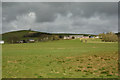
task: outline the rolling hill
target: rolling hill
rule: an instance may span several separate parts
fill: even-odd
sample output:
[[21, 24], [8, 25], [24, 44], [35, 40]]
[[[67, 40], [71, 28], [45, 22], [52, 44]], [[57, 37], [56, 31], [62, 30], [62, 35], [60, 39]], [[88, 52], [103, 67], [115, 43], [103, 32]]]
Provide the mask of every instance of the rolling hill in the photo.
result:
[[[2, 40], [3, 40], [8, 43], [9, 43], [13, 42], [11, 41], [14, 40], [14, 42], [22, 40], [26, 40], [31, 39], [42, 41], [44, 40], [45, 42], [45, 38], [48, 38], [48, 40], [57, 40], [61, 38], [62, 40], [63, 38], [63, 36], [68, 35], [82, 35], [87, 36], [91, 34], [79, 34], [65, 33], [53, 33], [41, 32], [29, 30], [18, 30], [20, 31], [16, 31], [4, 33], [2, 35]], [[96, 35], [91, 35], [94, 36]]]
[[[38, 36], [34, 36], [35, 34], [40, 35], [44, 35], [42, 36], [49, 35], [49, 33], [40, 32], [28, 30], [21, 30], [19, 31], [8, 32], [3, 34], [2, 35], [2, 40], [4, 40], [4, 41], [9, 43], [10, 41], [14, 39], [14, 41], [18, 40], [22, 40], [33, 39], [38, 39], [40, 37]], [[33, 35], [33, 36], [32, 37], [32, 35]]]

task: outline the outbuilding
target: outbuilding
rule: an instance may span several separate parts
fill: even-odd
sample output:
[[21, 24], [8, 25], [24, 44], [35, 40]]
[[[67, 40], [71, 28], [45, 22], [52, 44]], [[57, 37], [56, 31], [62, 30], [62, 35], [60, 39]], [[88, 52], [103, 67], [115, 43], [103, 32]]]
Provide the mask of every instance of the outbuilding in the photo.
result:
[[27, 40], [31, 43], [36, 41], [34, 39], [31, 39]]
[[0, 44], [4, 44], [4, 41], [0, 41]]

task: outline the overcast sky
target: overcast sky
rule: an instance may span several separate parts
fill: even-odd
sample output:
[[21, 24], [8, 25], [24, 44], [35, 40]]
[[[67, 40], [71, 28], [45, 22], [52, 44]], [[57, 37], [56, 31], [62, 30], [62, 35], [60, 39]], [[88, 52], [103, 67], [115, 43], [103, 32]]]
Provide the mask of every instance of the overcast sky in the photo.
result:
[[65, 32], [82, 33], [92, 33], [94, 34], [104, 32], [110, 32], [110, 31], [114, 32], [118, 32], [118, 3], [116, 2], [76, 2], [3, 2], [2, 5], [2, 27], [2, 31], [3, 33], [18, 30], [27, 30], [31, 28], [33, 30], [45, 32]]

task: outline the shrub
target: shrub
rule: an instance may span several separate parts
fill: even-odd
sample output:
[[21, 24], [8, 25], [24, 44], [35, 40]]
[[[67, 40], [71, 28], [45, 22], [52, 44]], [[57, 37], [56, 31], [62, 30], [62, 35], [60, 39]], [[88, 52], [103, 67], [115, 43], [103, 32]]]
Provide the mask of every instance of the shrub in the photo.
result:
[[118, 37], [115, 33], [111, 32], [107, 32], [109, 33], [104, 34], [106, 33], [99, 34], [99, 37], [103, 40], [101, 41], [110, 42], [117, 42], [118, 41]]

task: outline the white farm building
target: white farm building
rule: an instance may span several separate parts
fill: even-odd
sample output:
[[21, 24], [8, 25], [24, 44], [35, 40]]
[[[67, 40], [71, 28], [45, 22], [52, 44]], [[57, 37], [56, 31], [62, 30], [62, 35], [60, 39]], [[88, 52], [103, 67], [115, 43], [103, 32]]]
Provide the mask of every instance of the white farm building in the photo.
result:
[[0, 44], [4, 44], [4, 41], [0, 41]]
[[75, 38], [73, 39], [82, 38], [85, 36], [81, 35], [67, 35], [69, 36], [64, 36], [64, 39], [72, 39]]

